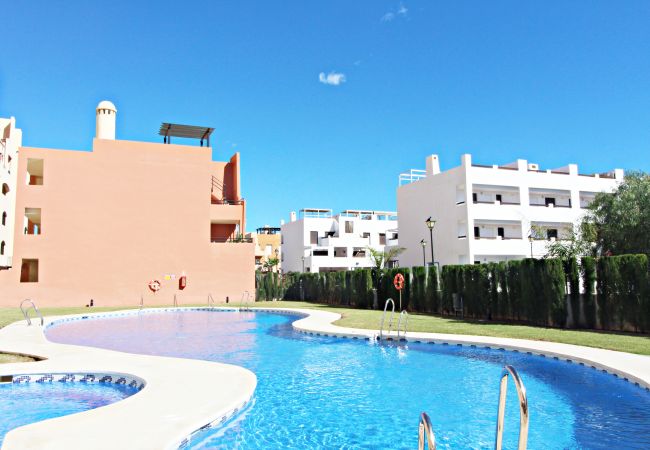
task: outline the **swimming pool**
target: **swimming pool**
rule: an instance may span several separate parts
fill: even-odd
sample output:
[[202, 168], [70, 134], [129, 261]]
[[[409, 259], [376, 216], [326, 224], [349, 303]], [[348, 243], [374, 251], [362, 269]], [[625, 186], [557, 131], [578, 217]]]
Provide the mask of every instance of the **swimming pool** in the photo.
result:
[[[203, 359], [241, 365], [258, 374], [258, 385], [252, 405], [225, 426], [203, 431], [192, 438], [191, 448], [416, 448], [419, 412], [426, 411], [430, 414], [440, 448], [489, 448], [493, 446], [497, 408], [499, 375], [504, 364], [516, 366], [526, 385], [530, 408], [529, 448], [650, 448], [650, 394], [641, 388], [614, 376], [577, 364], [513, 352], [435, 344], [398, 344], [305, 335], [294, 331], [290, 324], [297, 316], [257, 312], [182, 311], [74, 321], [52, 326], [46, 330], [47, 337], [54, 342], [87, 345], [135, 353]], [[516, 447], [518, 423], [518, 409], [514, 389], [510, 386], [504, 448]]]
[[15, 375], [12, 382], [0, 383], [0, 447], [5, 436], [10, 430], [25, 425], [44, 420], [89, 410], [117, 402], [138, 392], [142, 383], [123, 377], [124, 382], [114, 383], [121, 378], [107, 375], [112, 380], [105, 379], [100, 383], [94, 374], [39, 374], [35, 375]]

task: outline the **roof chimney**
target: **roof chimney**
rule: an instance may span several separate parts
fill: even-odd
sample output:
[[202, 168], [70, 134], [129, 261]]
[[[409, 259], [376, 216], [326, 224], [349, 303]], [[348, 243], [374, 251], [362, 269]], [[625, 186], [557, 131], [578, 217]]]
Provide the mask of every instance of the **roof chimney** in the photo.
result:
[[96, 139], [104, 139], [115, 140], [116, 118], [116, 108], [112, 102], [105, 100], [97, 104], [96, 113]]

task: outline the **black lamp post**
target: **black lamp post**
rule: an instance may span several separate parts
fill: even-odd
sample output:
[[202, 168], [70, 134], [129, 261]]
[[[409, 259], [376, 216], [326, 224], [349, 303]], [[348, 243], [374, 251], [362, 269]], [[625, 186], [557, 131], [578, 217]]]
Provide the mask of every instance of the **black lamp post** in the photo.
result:
[[530, 244], [531, 260], [533, 257], [533, 244], [534, 238], [531, 231], [531, 233], [528, 237]]
[[426, 259], [425, 252], [426, 242], [423, 238], [420, 242], [421, 246], [422, 246], [423, 256], [423, 267], [426, 267]]
[[430, 232], [430, 236], [431, 254], [432, 265], [435, 265], [434, 251], [433, 244], [433, 228], [435, 227], [436, 221], [430, 217], [425, 221], [427, 228], [428, 228]]

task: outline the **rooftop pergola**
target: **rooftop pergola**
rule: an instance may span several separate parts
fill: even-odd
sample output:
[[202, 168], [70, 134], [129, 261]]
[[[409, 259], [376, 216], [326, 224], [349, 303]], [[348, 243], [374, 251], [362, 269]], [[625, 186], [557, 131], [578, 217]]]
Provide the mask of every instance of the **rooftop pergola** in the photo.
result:
[[164, 137], [164, 143], [169, 144], [171, 143], [171, 137], [191, 138], [200, 140], [200, 145], [203, 146], [204, 139], [206, 141], [208, 148], [210, 145], [210, 136], [215, 128], [198, 126], [167, 123], [162, 123], [158, 134]]

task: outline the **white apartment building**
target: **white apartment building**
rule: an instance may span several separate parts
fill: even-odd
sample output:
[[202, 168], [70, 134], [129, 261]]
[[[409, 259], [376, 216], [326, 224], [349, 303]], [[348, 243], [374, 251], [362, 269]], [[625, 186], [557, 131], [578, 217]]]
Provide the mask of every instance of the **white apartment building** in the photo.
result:
[[302, 209], [298, 221], [295, 212], [291, 212], [291, 220], [281, 226], [281, 255], [283, 272], [319, 272], [347, 270], [374, 267], [367, 250], [368, 247], [381, 251], [390, 246], [396, 246], [398, 242], [397, 223], [397, 216], [395, 212], [346, 210], [333, 217], [331, 209]]
[[[12, 266], [12, 259], [14, 244], [14, 233], [17, 180], [18, 149], [22, 144], [22, 131], [15, 126], [15, 120], [12, 116], [10, 119], [0, 118], [0, 242], [0, 270], [7, 269]], [[36, 170], [33, 166], [31, 174]], [[42, 180], [42, 165], [40, 175]]]
[[[399, 264], [406, 267], [431, 263], [430, 232], [425, 222], [429, 217], [437, 222], [433, 228], [433, 245], [435, 261], [441, 265], [491, 262], [544, 256], [548, 240], [560, 239], [572, 234], [573, 228], [597, 193], [612, 191], [623, 179], [623, 170], [619, 169], [600, 174], [580, 174], [576, 163], [550, 170], [541, 170], [537, 165], [521, 159], [506, 165], [480, 165], [472, 163], [471, 155], [462, 155], [460, 166], [441, 172], [437, 154], [426, 158], [426, 170], [414, 170], [400, 175], [397, 197], [400, 222], [400, 245], [406, 249], [399, 257]], [[423, 253], [422, 239], [426, 245]]]

